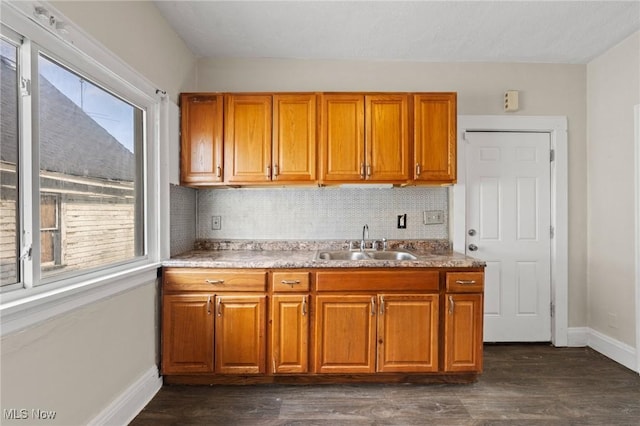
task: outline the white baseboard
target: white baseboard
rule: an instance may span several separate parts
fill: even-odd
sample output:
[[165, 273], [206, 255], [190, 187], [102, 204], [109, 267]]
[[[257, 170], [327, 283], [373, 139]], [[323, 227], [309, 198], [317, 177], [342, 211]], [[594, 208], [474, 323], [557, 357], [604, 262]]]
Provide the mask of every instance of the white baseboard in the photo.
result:
[[637, 365], [637, 356], [636, 349], [630, 346], [610, 337], [588, 327], [574, 327], [568, 329], [568, 346], [573, 347], [583, 347], [588, 346], [611, 359], [632, 370], [640, 373], [640, 365]]
[[588, 346], [617, 362], [630, 369], [637, 372], [638, 371], [636, 349], [628, 345], [592, 329], [589, 329]]
[[588, 338], [590, 329], [587, 327], [572, 327], [567, 329], [567, 346], [572, 347], [583, 347], [588, 346]]
[[130, 386], [97, 416], [93, 420], [89, 422], [89, 425], [125, 425], [130, 423], [142, 410], [161, 388], [163, 382], [159, 374], [158, 368], [155, 365]]

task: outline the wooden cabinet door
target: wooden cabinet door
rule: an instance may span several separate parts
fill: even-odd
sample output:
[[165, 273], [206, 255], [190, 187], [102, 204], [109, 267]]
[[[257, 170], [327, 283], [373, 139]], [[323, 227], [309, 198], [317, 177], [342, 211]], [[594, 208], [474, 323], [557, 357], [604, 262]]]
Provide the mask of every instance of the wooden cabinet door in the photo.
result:
[[273, 96], [273, 131], [272, 180], [286, 182], [307, 182], [316, 180], [316, 162], [317, 128], [316, 119], [317, 113], [316, 94], [282, 94]]
[[376, 312], [375, 305], [376, 297], [367, 295], [318, 295], [315, 299], [315, 373], [375, 373], [375, 362]]
[[265, 372], [265, 333], [266, 295], [225, 295], [216, 297], [215, 304], [215, 331], [216, 335], [215, 344], [215, 372], [223, 374], [257, 374]]
[[190, 93], [181, 95], [180, 99], [181, 113], [181, 184], [188, 186], [206, 185], [223, 181], [223, 96], [214, 94], [200, 94]]
[[444, 352], [445, 359], [444, 363], [445, 371], [450, 372], [464, 371], [469, 372], [481, 372], [483, 367], [483, 298], [482, 294], [454, 294], [448, 293], [446, 297]]
[[231, 183], [270, 182], [271, 174], [272, 101], [271, 95], [227, 95], [225, 107], [225, 137], [224, 141], [225, 159], [225, 181]]
[[364, 179], [364, 96], [355, 94], [328, 94], [322, 96], [321, 152], [322, 181], [360, 181]]
[[414, 180], [439, 183], [456, 183], [456, 143], [457, 121], [456, 93], [436, 93], [434, 94], [426, 94], [414, 95]]
[[272, 373], [308, 373], [308, 348], [309, 324], [308, 295], [296, 295], [273, 295], [271, 303], [271, 321], [272, 325], [271, 340], [271, 363]]
[[214, 354], [213, 350], [214, 334], [213, 295], [203, 294], [182, 294], [180, 295], [167, 295], [163, 296], [162, 319], [162, 374], [171, 374], [212, 373], [214, 369]]
[[410, 295], [399, 294], [395, 295], [379, 295], [378, 300], [378, 335], [377, 372], [431, 372], [438, 371], [438, 340], [439, 336], [438, 315], [439, 294]]
[[410, 178], [409, 171], [410, 160], [409, 155], [409, 133], [408, 100], [407, 95], [367, 95], [365, 99], [365, 115], [366, 131], [365, 136], [366, 158], [366, 179], [370, 181], [406, 181]]

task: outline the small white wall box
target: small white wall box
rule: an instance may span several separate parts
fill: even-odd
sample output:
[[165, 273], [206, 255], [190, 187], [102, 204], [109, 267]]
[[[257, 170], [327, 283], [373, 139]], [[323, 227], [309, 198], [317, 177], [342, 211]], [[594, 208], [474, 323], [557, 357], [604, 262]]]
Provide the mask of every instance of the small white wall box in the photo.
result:
[[519, 108], [519, 92], [516, 90], [507, 90], [504, 95], [504, 111], [517, 111]]

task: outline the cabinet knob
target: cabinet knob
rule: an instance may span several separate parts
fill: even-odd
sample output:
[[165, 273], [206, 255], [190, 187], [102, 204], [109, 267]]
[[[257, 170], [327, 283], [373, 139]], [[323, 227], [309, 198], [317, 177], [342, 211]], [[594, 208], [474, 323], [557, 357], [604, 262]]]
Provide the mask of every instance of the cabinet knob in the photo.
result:
[[478, 246], [474, 244], [469, 244], [468, 249], [471, 251], [476, 251], [478, 250]]

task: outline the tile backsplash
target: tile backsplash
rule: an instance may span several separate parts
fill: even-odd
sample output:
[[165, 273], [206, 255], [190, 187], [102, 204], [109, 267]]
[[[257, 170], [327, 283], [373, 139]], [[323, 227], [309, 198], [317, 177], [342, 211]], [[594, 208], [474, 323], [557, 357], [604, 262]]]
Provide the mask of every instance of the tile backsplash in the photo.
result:
[[[448, 204], [449, 190], [445, 187], [365, 188], [326, 187], [316, 188], [288, 188], [201, 189], [197, 191], [197, 239], [300, 240], [325, 239], [361, 239], [364, 224], [368, 224], [370, 239], [448, 239]], [[432, 225], [423, 224], [423, 211], [442, 211], [444, 223]], [[397, 229], [398, 216], [407, 214], [406, 229]], [[220, 230], [212, 230], [213, 215], [221, 218]]]
[[190, 188], [173, 185], [170, 185], [170, 255], [173, 256], [193, 249], [196, 238], [196, 190]]

